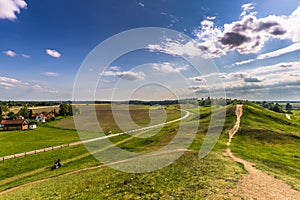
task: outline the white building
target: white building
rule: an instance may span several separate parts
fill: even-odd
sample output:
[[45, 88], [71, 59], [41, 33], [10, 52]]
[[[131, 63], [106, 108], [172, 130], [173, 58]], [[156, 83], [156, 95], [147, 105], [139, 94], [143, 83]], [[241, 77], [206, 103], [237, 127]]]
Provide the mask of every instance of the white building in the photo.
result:
[[39, 115], [35, 117], [37, 118], [35, 120], [38, 122], [45, 123], [46, 121], [46, 117], [43, 116], [43, 115]]

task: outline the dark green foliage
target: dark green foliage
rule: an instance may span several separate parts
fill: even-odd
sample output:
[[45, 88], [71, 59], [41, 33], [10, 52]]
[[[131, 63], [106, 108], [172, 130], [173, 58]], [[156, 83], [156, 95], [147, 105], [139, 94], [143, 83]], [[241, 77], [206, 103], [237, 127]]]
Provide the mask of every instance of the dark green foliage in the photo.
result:
[[60, 107], [59, 114], [60, 115], [65, 117], [67, 116], [71, 116], [80, 114], [80, 110], [79, 109], [75, 107], [70, 104], [65, 103], [61, 103], [63, 104], [60, 104], [59, 109]]
[[18, 117], [18, 115], [13, 112], [9, 112], [7, 115], [7, 118], [10, 120], [17, 119]]
[[27, 106], [25, 106], [19, 110], [18, 115], [20, 115], [24, 117], [26, 119], [27, 119], [31, 118], [32, 110], [30, 113], [30, 109], [29, 111]]

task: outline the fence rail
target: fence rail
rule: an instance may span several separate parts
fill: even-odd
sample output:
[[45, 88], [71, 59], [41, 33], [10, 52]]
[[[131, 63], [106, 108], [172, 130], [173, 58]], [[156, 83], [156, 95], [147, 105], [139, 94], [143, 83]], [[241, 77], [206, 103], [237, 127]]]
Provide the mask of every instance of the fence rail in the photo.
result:
[[41, 149], [31, 151], [20, 153], [15, 154], [6, 156], [0, 157], [0, 161], [4, 161], [10, 159], [12, 159], [25, 156], [39, 153], [50, 151], [63, 148], [77, 145], [82, 144], [82, 141], [78, 142], [77, 142], [66, 144], [55, 146], [53, 146]]
[[75, 142], [67, 144], [57, 145], [59, 146], [53, 146], [41, 149], [31, 151], [27, 152], [10, 155], [6, 156], [0, 157], [0, 161], [4, 161], [10, 159], [21, 157], [34, 154], [45, 152], [49, 151], [63, 148], [67, 147], [74, 146], [82, 144], [96, 141], [101, 140], [107, 138], [114, 137], [119, 135], [128, 134], [134, 132], [136, 132], [146, 130], [160, 126], [176, 122], [182, 120], [186, 118], [190, 115], [190, 112], [184, 110], [186, 113], [183, 117], [173, 120], [163, 123], [150, 126], [127, 131], [111, 135], [104, 136], [97, 138], [90, 139], [82, 141]]

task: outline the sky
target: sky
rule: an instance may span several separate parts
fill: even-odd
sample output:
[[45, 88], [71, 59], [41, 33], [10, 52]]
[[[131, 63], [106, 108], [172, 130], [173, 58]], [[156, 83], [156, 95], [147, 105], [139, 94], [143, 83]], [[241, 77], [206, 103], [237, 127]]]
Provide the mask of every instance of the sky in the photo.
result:
[[[129, 0], [91, 0], [84, 3], [78, 0], [46, 0], [42, 2], [33, 0], [0, 0], [0, 100], [123, 100], [131, 99], [154, 100], [182, 98], [222, 97], [255, 100], [300, 100], [300, 0], [269, 0], [259, 1], [233, 0], [229, 1], [209, 0], [188, 0], [184, 1], [168, 0], [143, 0], [139, 1]], [[119, 42], [108, 45], [103, 52], [97, 51], [97, 47], [122, 32], [137, 29], [138, 27], [142, 32], [133, 31], [133, 37], [128, 37]], [[179, 34], [175, 37], [168, 33], [151, 41], [155, 34], [148, 33], [146, 27], [164, 28]], [[147, 41], [143, 49], [136, 49], [119, 55], [109, 63], [104, 63], [108, 58], [113, 56], [122, 49], [131, 48], [141, 40]], [[198, 60], [195, 66], [194, 60]]]

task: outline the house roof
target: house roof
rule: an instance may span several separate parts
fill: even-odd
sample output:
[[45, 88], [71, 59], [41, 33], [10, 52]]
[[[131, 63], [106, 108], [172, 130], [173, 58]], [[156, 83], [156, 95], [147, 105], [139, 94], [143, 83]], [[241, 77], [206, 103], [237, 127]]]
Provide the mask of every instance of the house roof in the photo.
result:
[[21, 125], [25, 123], [26, 124], [28, 124], [28, 121], [26, 120], [18, 119], [16, 120], [1, 120], [1, 123], [0, 124], [7, 125]]

